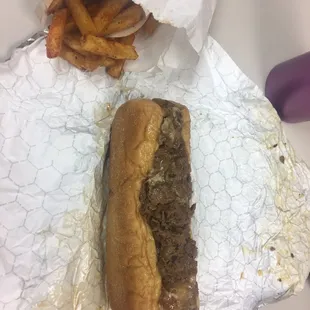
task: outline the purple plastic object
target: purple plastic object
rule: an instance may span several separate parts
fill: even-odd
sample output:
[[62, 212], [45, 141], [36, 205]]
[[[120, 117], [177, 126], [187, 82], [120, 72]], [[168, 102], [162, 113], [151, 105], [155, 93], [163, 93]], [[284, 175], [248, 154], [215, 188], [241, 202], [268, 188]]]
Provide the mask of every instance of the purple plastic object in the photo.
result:
[[286, 122], [293, 123], [308, 121], [310, 121], [310, 52], [280, 64], [271, 70], [267, 78], [265, 90], [265, 95], [271, 102], [277, 111], [281, 119]]

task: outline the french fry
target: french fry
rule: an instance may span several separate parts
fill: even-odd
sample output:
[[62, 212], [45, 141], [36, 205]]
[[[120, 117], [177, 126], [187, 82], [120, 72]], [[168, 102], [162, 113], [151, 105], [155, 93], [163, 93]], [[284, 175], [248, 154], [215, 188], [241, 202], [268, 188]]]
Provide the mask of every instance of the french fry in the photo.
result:
[[134, 46], [122, 44], [118, 42], [112, 40], [108, 40], [104, 38], [91, 35], [87, 35], [82, 37], [81, 42], [82, 47], [84, 50], [97, 55], [106, 56], [110, 58], [117, 59], [129, 59], [134, 60], [138, 58], [138, 55], [136, 51]]
[[116, 60], [111, 58], [105, 57], [105, 60], [104, 57], [102, 57], [102, 59], [100, 61], [102, 66], [109, 67], [113, 66], [114, 65], [115, 65]]
[[84, 50], [81, 45], [81, 35], [77, 33], [68, 33], [70, 34], [65, 34], [64, 39], [64, 43], [70, 48], [80, 54], [86, 57], [87, 57], [88, 61], [93, 63], [93, 65], [98, 67], [102, 66], [107, 67], [115, 65], [116, 61], [116, 60], [104, 56], [100, 56], [92, 54], [91, 53]]
[[150, 15], [145, 23], [142, 28], [142, 30], [150, 36], [153, 35], [153, 34], [158, 27], [160, 23], [154, 18], [153, 14], [150, 14]]
[[66, 33], [71, 32], [75, 30], [78, 30], [78, 28], [73, 18], [71, 17], [73, 16], [69, 16], [69, 17], [65, 26], [65, 31]]
[[47, 12], [47, 15], [53, 14], [58, 10], [64, 7], [65, 5], [64, 0], [53, 0], [47, 9], [46, 14]]
[[66, 33], [64, 37], [64, 43], [69, 47], [79, 53], [85, 56], [88, 56], [92, 54], [88, 52], [87, 52], [82, 48], [81, 43], [81, 35], [78, 33]]
[[66, 0], [66, 3], [78, 28], [83, 35], [90, 34], [96, 34], [97, 31], [93, 21], [88, 12], [85, 6], [83, 5], [82, 0]]
[[94, 22], [98, 32], [99, 33], [105, 29], [120, 12], [129, 2], [131, 0], [105, 0], [102, 6], [94, 18]]
[[64, 44], [61, 50], [60, 57], [79, 69], [83, 71], [94, 71], [98, 66], [98, 64], [94, 63], [92, 59], [88, 59], [83, 55], [80, 54], [73, 50], [69, 47], [65, 45]]
[[[116, 60], [116, 61], [115, 65], [112, 66], [107, 68], [106, 71], [110, 76], [114, 78], [119, 79], [122, 73], [123, 73], [123, 69], [125, 62], [125, 60]], [[132, 35], [122, 38], [118, 39], [119, 43], [120, 43], [128, 45], [132, 45], [135, 39], [135, 35], [133, 33]]]
[[101, 32], [100, 31], [100, 35], [109, 35], [129, 28], [135, 25], [142, 19], [144, 12], [141, 6], [140, 6], [136, 4], [132, 4], [131, 6], [120, 13], [119, 13], [107, 27], [106, 29]]
[[101, 67], [107, 67], [107, 68], [115, 65], [117, 60], [104, 56], [88, 56], [89, 61], [93, 63], [94, 66]]
[[[77, 30], [78, 30], [78, 28], [72, 16], [69, 16], [69, 17], [66, 24], [65, 31], [66, 33], [71, 32]], [[90, 16], [92, 17], [96, 15], [100, 8], [100, 5], [97, 3], [92, 3], [87, 6], [86, 7], [88, 11]]]
[[99, 12], [100, 8], [101, 8], [99, 3], [92, 3], [86, 6], [86, 7], [91, 17], [93, 17]]
[[100, 4], [98, 3], [102, 0], [84, 0], [84, 3], [86, 6], [94, 4]]
[[66, 21], [68, 14], [68, 10], [66, 8], [58, 10], [54, 15], [50, 26], [48, 35], [46, 41], [46, 45], [47, 57], [50, 58], [54, 58], [59, 56], [62, 46], [63, 40]]

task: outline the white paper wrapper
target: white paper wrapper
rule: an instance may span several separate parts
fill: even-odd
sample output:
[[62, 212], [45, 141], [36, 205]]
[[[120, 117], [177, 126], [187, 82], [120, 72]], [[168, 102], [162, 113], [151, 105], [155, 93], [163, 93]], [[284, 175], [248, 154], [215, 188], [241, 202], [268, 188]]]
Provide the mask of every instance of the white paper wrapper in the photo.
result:
[[186, 0], [156, 0], [158, 1], [150, 0], [135, 0], [133, 1], [145, 8], [149, 11], [152, 12], [155, 18], [162, 23], [169, 24], [179, 29], [184, 28], [191, 44], [197, 53], [200, 53], [208, 36], [208, 31], [216, 5], [217, 0], [194, 0], [190, 1]]
[[279, 119], [271, 105], [255, 85], [247, 79], [215, 41], [210, 38], [196, 68], [183, 70], [166, 69], [157, 73], [127, 73], [121, 81], [115, 82], [100, 71], [90, 74], [80, 72], [60, 59], [50, 60], [45, 57], [45, 41], [41, 40], [22, 50], [17, 50], [10, 61], [0, 66], [0, 192], [0, 309], [10, 310], [21, 309], [107, 309], [104, 292], [103, 255], [103, 243], [100, 239], [104, 202], [102, 167], [112, 119], [116, 108], [127, 99], [143, 97], [160, 97], [186, 104], [190, 110], [192, 122], [191, 135], [192, 163], [195, 197], [197, 208], [193, 222], [193, 231], [198, 247], [198, 280], [202, 310], [220, 310], [255, 309], [258, 305], [300, 291], [309, 272], [309, 169], [297, 160], [282, 130]]
[[[155, 67], [168, 67], [178, 69], [191, 68], [197, 64], [199, 57], [198, 57], [207, 39], [209, 28], [216, 5], [217, 0], [195, 0], [191, 1], [185, 0], [178, 1], [174, 0], [134, 0], [138, 4], [140, 4], [146, 11], [153, 12], [156, 19], [163, 23], [152, 37], [146, 37], [141, 34], [136, 37], [135, 44], [139, 56], [138, 60], [127, 62], [126, 71], [133, 71], [142, 72], [153, 69]], [[49, 22], [45, 13], [46, 9], [52, 0], [46, 0], [39, 3], [35, 10], [43, 28], [45, 28]]]

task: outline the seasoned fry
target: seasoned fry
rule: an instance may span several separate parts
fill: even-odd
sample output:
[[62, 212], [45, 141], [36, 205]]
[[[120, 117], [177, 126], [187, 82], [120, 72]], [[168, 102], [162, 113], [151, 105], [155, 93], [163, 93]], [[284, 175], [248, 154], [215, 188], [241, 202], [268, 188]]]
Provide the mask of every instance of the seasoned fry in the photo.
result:
[[[72, 16], [69, 16], [69, 17], [66, 24], [65, 31], [66, 33], [71, 32], [77, 30], [78, 30], [78, 28]], [[100, 5], [97, 3], [92, 3], [87, 6], [86, 7], [88, 11], [90, 16], [92, 17], [96, 15], [100, 8]]]
[[72, 17], [73, 16], [69, 16], [67, 22], [65, 26], [65, 31], [66, 33], [71, 32], [75, 30], [78, 30], [77, 26], [75, 22]]
[[54, 15], [50, 26], [49, 31], [46, 41], [47, 58], [54, 58], [59, 56], [62, 47], [62, 43], [64, 35], [64, 32], [68, 11], [66, 8], [58, 10]]
[[65, 45], [64, 44], [61, 50], [60, 57], [67, 61], [74, 66], [81, 70], [86, 71], [94, 71], [98, 66], [98, 64], [94, 63], [92, 59], [88, 59], [84, 56], [71, 49], [71, 48]]
[[65, 5], [64, 0], [53, 0], [47, 9], [46, 14], [47, 12], [47, 15], [53, 14], [58, 10], [64, 7]]
[[105, 56], [94, 56], [90, 57], [87, 58], [91, 58], [88, 60], [90, 61], [95, 65], [97, 65], [97, 67], [107, 67], [107, 68], [115, 65], [116, 64], [116, 60]]
[[155, 31], [159, 25], [160, 23], [154, 18], [153, 14], [150, 14], [150, 15], [145, 23], [142, 28], [142, 30], [146, 33], [151, 36]]
[[64, 37], [64, 43], [69, 47], [79, 53], [85, 56], [87, 56], [91, 55], [91, 53], [84, 51], [81, 45], [81, 35], [78, 33], [66, 33]]
[[[69, 17], [66, 24], [65, 31], [66, 33], [71, 32], [77, 30], [78, 30], [78, 28], [72, 16], [69, 16]], [[91, 17], [95, 16], [100, 8], [100, 5], [97, 3], [92, 3], [87, 6], [86, 7]]]
[[100, 8], [101, 8], [99, 3], [92, 3], [86, 6], [86, 7], [91, 17], [93, 17], [99, 12]]
[[[111, 77], [119, 79], [123, 71], [124, 63], [125, 65], [125, 60], [116, 60], [116, 64], [110, 67], [108, 67], [106, 71]], [[132, 45], [135, 39], [135, 35], [133, 33], [132, 35], [122, 38], [121, 38], [118, 40], [120, 44], [121, 43], [127, 45]]]
[[[46, 41], [47, 58], [54, 58], [58, 56], [64, 59], [77, 68], [84, 71], [93, 71], [98, 68], [103, 66], [107, 68], [106, 71], [111, 77], [120, 78], [122, 74], [124, 65], [126, 60], [134, 60], [139, 57], [133, 45], [135, 34], [129, 36], [117, 39], [108, 39], [98, 36], [100, 35], [104, 36], [116, 33], [127, 29], [137, 24], [144, 17], [144, 11], [139, 5], [135, 4], [130, 0], [104, 0], [101, 6], [98, 0], [53, 0], [46, 12], [53, 15], [52, 21]], [[97, 32], [100, 28], [102, 33]], [[99, 28], [95, 27], [99, 24]]]
[[142, 19], [144, 12], [141, 6], [137, 5], [138, 4], [133, 4], [133, 5], [126, 9], [116, 16], [106, 29], [104, 31], [100, 32], [100, 35], [109, 35], [129, 28], [135, 25]]
[[120, 12], [129, 2], [131, 0], [105, 0], [101, 8], [98, 12], [94, 18], [94, 22], [98, 32], [99, 33], [105, 29]]
[[81, 0], [66, 0], [66, 3], [78, 28], [83, 35], [88, 34], [96, 34], [97, 31], [93, 21], [88, 12], [86, 8], [83, 4]]
[[68, 33], [70, 34], [65, 34], [64, 41], [66, 45], [75, 51], [82, 55], [83, 55], [88, 58], [89, 62], [91, 62], [98, 66], [103, 66], [107, 67], [115, 65], [116, 61], [113, 59], [104, 56], [100, 56], [92, 54], [91, 53], [84, 50], [81, 45], [81, 35], [77, 33]]
[[99, 4], [97, 3], [102, 2], [102, 0], [84, 0], [84, 2], [86, 6], [94, 4]]
[[135, 46], [122, 44], [113, 40], [109, 40], [91, 35], [87, 35], [82, 37], [81, 42], [82, 47], [84, 50], [92, 53], [98, 55], [106, 56], [115, 59], [129, 59], [134, 60], [138, 58], [138, 54], [135, 50]]

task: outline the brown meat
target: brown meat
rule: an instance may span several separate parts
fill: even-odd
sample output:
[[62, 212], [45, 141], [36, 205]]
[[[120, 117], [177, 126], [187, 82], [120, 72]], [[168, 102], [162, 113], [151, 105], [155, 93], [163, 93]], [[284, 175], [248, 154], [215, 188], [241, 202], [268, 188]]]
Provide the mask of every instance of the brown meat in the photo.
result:
[[[182, 135], [182, 112], [178, 106], [168, 101], [155, 99], [156, 103], [160, 105], [164, 112], [164, 116], [159, 139], [159, 147], [155, 154], [152, 170], [144, 181], [140, 192], [141, 214], [151, 228], [156, 246], [158, 260], [157, 264], [162, 280], [162, 288], [160, 302], [165, 310], [175, 309], [180, 310], [197, 310], [198, 306], [194, 297], [199, 292], [196, 280], [197, 268], [196, 258], [197, 254], [196, 243], [192, 240], [190, 225], [194, 207], [190, 207], [190, 200], [192, 193], [190, 170], [191, 171], [185, 144]], [[189, 302], [181, 308], [174, 296], [177, 291], [179, 295], [186, 294], [185, 299]]]

